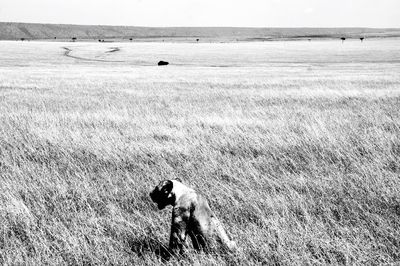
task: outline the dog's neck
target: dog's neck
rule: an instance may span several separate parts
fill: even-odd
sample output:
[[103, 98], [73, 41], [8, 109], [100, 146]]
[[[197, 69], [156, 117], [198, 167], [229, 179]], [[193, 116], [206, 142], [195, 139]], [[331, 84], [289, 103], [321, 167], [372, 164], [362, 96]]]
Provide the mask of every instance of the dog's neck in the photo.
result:
[[173, 183], [173, 188], [171, 192], [175, 197], [175, 204], [176, 204], [182, 195], [192, 192], [194, 192], [194, 190], [186, 186], [180, 182], [176, 180], [171, 180]]

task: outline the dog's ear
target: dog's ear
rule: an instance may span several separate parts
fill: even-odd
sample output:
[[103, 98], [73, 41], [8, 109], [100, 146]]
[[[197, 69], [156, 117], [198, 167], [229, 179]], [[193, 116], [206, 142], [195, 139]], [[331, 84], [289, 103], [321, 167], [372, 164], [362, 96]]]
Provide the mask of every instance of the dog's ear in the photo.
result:
[[168, 192], [169, 193], [172, 191], [173, 187], [173, 182], [171, 180], [167, 180], [164, 182], [163, 189], [163, 190]]

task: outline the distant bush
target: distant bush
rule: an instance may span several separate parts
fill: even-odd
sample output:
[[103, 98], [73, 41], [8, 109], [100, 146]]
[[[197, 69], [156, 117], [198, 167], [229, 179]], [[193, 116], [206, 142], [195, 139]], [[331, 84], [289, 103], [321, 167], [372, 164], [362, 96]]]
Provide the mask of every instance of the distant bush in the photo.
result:
[[163, 61], [159, 61], [158, 64], [158, 66], [164, 66], [169, 64], [169, 62]]

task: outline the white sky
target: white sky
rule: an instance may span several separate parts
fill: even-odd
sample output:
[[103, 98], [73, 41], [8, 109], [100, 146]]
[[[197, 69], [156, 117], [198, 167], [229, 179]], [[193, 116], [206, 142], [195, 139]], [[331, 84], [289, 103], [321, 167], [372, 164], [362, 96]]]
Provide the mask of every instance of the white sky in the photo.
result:
[[293, 27], [400, 27], [400, 0], [0, 0], [0, 21], [75, 24], [90, 24], [142, 26], [206, 26]]

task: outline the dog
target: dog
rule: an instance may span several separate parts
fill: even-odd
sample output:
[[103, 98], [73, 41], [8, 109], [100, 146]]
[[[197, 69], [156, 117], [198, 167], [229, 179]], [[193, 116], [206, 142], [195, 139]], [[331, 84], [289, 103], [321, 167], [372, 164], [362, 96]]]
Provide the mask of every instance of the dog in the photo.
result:
[[230, 251], [236, 250], [236, 243], [230, 240], [221, 223], [211, 210], [206, 199], [191, 188], [187, 187], [178, 179], [161, 181], [150, 194], [152, 201], [157, 204], [159, 211], [169, 205], [173, 205], [172, 214], [172, 220], [169, 245], [169, 248], [172, 254], [176, 254], [178, 250], [182, 255], [184, 252], [184, 248], [187, 248], [187, 235], [191, 238], [192, 244], [194, 249], [208, 251], [214, 238]]

